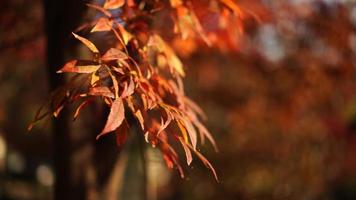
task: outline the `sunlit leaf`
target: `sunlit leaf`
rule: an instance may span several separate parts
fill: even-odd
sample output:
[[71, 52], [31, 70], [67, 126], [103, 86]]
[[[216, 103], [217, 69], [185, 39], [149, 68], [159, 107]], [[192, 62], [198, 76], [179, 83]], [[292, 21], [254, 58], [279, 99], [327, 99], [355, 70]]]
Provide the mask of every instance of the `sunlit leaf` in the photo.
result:
[[161, 37], [156, 34], [155, 34], [150, 37], [148, 44], [149, 47], [155, 47], [159, 50], [158, 51], [163, 53], [166, 55], [167, 61], [170, 67], [171, 67], [177, 71], [179, 75], [184, 76], [185, 76], [184, 70], [183, 69], [183, 65], [179, 59], [175, 54], [173, 50], [163, 41]]
[[125, 112], [123, 103], [121, 98], [116, 98], [118, 99], [114, 100], [111, 106], [107, 121], [104, 128], [101, 132], [96, 138], [99, 139], [101, 136], [113, 131], [117, 129], [122, 123], [125, 117]]
[[73, 118], [75, 119], [73, 120], [76, 120], [80, 113], [83, 108], [91, 102], [91, 100], [86, 100], [84, 101], [78, 106], [76, 110]]
[[126, 59], [128, 58], [126, 54], [120, 50], [116, 48], [110, 48], [102, 57], [101, 59], [106, 61], [113, 60], [121, 60]]
[[98, 96], [102, 96], [111, 98], [115, 98], [115, 95], [113, 93], [108, 87], [103, 86], [101, 87], [94, 87], [90, 88], [90, 89], [88, 93], [89, 95]]
[[190, 165], [193, 159], [192, 156], [191, 152], [189, 148], [186, 144], [183, 138], [179, 137], [178, 138], [183, 148], [185, 153], [188, 166]]
[[65, 64], [61, 69], [56, 72], [59, 73], [67, 72], [78, 73], [92, 73], [96, 71], [100, 68], [100, 65], [78, 65], [78, 61], [76, 60], [72, 60]]
[[72, 33], [76, 39], [77, 39], [83, 43], [85, 45], [94, 53], [99, 53], [98, 49], [96, 47], [92, 42], [85, 38], [78, 35], [74, 33]]
[[104, 8], [107, 9], [116, 9], [121, 7], [125, 4], [125, 0], [106, 0], [105, 5], [104, 3]]
[[235, 3], [231, 0], [219, 0], [229, 8], [235, 12], [237, 14], [241, 15], [242, 13], [240, 8], [238, 8], [240, 7], [235, 4], [237, 3]]
[[190, 144], [186, 144], [195, 154], [203, 163], [205, 166], [211, 170], [217, 182], [218, 181], [219, 181], [217, 174], [214, 168], [210, 162], [198, 151], [193, 148]]
[[113, 23], [113, 21], [108, 19], [109, 18], [101, 17], [103, 18], [99, 18], [99, 19], [95, 25], [92, 29], [91, 32], [97, 32], [106, 31], [110, 31], [112, 27]]

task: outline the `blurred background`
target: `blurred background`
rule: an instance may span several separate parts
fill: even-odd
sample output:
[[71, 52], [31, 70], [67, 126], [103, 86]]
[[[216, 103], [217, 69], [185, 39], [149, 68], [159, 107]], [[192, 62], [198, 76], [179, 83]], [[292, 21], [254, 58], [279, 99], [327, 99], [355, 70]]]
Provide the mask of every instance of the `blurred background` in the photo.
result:
[[[167, 170], [159, 152], [151, 148], [145, 148], [143, 160], [139, 141], [131, 140], [129, 145], [119, 148], [115, 145], [115, 139], [109, 136], [96, 142], [95, 136], [103, 126], [106, 112], [100, 105], [95, 105], [85, 111], [75, 123], [66, 116], [74, 111], [71, 107], [55, 122], [45, 120], [28, 133], [27, 128], [39, 107], [48, 100], [49, 92], [66, 81], [54, 73], [68, 58], [83, 54], [69, 33], [91, 16], [85, 6], [86, 1], [65, 0], [56, 2], [35, 0], [0, 1], [0, 199], [65, 199], [65, 193], [71, 193], [75, 199], [143, 199], [153, 200], [194, 199], [200, 200], [219, 199], [356, 199], [356, 4], [355, 0], [236, 0], [242, 9], [254, 15], [243, 20], [243, 34], [238, 35], [233, 42], [222, 40], [219, 48], [211, 48], [188, 41], [172, 41], [173, 46], [186, 65], [187, 76], [185, 82], [187, 95], [197, 102], [208, 115], [206, 125], [213, 134], [219, 147], [218, 153], [208, 144], [200, 149], [217, 170], [220, 180], [218, 184], [204, 166], [195, 160], [185, 179], [181, 179], [176, 171]], [[54, 188], [55, 180], [61, 177], [62, 183], [71, 183]], [[209, 28], [209, 19], [201, 22], [204, 28]]]

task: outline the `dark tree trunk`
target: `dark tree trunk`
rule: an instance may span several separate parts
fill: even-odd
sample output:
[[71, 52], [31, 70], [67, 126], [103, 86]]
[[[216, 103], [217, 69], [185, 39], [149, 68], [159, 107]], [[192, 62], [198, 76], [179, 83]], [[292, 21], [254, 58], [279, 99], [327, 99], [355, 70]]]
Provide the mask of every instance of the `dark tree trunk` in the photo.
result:
[[[62, 0], [58, 1], [52, 0], [44, 0], [44, 13], [45, 31], [47, 35], [47, 65], [50, 89], [53, 90], [65, 83], [63, 76], [59, 76], [56, 74], [56, 70], [65, 63], [65, 55], [72, 45], [70, 44], [71, 32], [73, 30], [79, 25], [80, 20], [85, 8], [85, 0]], [[58, 118], [53, 121], [53, 137], [54, 167], [56, 178], [54, 189], [54, 199], [62, 200], [65, 199], [82, 199], [84, 193], [80, 194], [78, 192], [79, 186], [74, 186], [71, 180], [71, 157], [72, 153], [70, 135], [70, 131], [68, 121], [68, 114], [65, 109]]]

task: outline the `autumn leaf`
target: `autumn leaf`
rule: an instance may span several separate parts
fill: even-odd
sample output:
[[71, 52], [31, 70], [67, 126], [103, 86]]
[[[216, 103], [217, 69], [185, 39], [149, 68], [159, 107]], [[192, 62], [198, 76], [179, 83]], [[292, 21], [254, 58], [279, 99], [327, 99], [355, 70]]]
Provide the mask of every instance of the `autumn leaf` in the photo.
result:
[[214, 168], [210, 162], [198, 151], [193, 148], [190, 144], [186, 144], [195, 154], [203, 163], [205, 166], [211, 170], [217, 182], [218, 181], [219, 181], [217, 174]]
[[189, 148], [186, 144], [184, 139], [182, 137], [178, 137], [179, 140], [183, 148], [185, 153], [188, 166], [190, 165], [193, 159], [192, 156], [191, 152]]
[[116, 48], [110, 48], [102, 57], [101, 59], [106, 61], [113, 60], [120, 60], [127, 59], [128, 57], [125, 53], [120, 50]]
[[181, 118], [185, 128], [186, 128], [187, 131], [192, 145], [194, 150], [196, 149], [197, 143], [197, 133], [194, 127], [189, 120], [185, 119], [186, 118]]
[[80, 113], [83, 108], [91, 102], [90, 98], [89, 100], [86, 100], [81, 103], [77, 108], [74, 115], [73, 119], [76, 120]]
[[114, 100], [111, 106], [110, 111], [106, 124], [104, 128], [101, 132], [96, 138], [97, 139], [106, 134], [117, 129], [122, 123], [125, 117], [125, 112], [123, 102], [121, 98], [116, 98], [118, 99]]
[[76, 60], [72, 60], [65, 64], [61, 69], [56, 72], [59, 73], [67, 72], [80, 73], [92, 73], [96, 71], [100, 68], [100, 65], [90, 65], [92, 64], [84, 65], [78, 65], [78, 61]]
[[185, 76], [183, 65], [179, 59], [175, 54], [172, 48], [167, 45], [159, 35], [155, 34], [150, 37], [147, 47], [155, 47], [159, 50], [158, 51], [165, 54], [167, 59], [168, 65], [177, 71], [179, 75], [184, 76]]
[[113, 23], [113, 21], [108, 19], [109, 18], [101, 17], [103, 18], [99, 18], [99, 19], [95, 25], [92, 29], [91, 32], [97, 32], [106, 31], [110, 31], [112, 27]]
[[103, 86], [101, 87], [94, 87], [90, 88], [89, 92], [87, 93], [90, 95], [96, 96], [100, 96], [112, 98], [115, 98], [115, 95], [113, 93], [108, 87]]
[[85, 45], [94, 53], [99, 53], [98, 49], [96, 47], [92, 42], [85, 38], [78, 35], [74, 33], [72, 33], [76, 39], [77, 39], [83, 43]]
[[104, 5], [104, 9], [116, 9], [121, 7], [125, 4], [125, 0], [106, 0], [105, 4]]
[[240, 15], [242, 14], [241, 9], [235, 4], [237, 3], [235, 3], [231, 0], [219, 0], [229, 8], [235, 12], [235, 13]]

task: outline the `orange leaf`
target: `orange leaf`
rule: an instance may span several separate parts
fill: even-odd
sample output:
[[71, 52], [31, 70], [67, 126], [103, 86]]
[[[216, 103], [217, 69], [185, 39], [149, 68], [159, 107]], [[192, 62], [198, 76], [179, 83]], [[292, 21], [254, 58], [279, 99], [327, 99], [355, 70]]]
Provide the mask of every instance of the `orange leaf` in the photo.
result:
[[96, 47], [92, 42], [85, 38], [78, 35], [74, 33], [72, 33], [76, 39], [80, 40], [83, 44], [87, 46], [91, 51], [95, 53], [99, 53], [98, 49]]
[[182, 118], [182, 121], [187, 131], [192, 145], [194, 150], [196, 149], [197, 143], [197, 133], [193, 125], [192, 125], [190, 121], [184, 118]]
[[99, 139], [101, 136], [113, 131], [119, 127], [122, 123], [125, 117], [125, 112], [123, 102], [121, 98], [117, 98], [112, 104], [111, 107], [106, 124], [104, 128], [101, 132], [96, 138], [97, 139]]
[[125, 4], [125, 0], [106, 0], [105, 5], [104, 3], [104, 8], [107, 9], [116, 9], [121, 7]]
[[102, 56], [102, 60], [106, 60], [104, 61], [111, 60], [121, 60], [126, 59], [128, 58], [126, 54], [120, 50], [116, 48], [111, 48]]
[[151, 48], [154, 47], [156, 47], [160, 53], [164, 53], [166, 55], [167, 61], [169, 66], [177, 71], [179, 75], [184, 76], [185, 76], [183, 65], [179, 59], [175, 54], [173, 50], [167, 45], [159, 35], [155, 34], [151, 36], [149, 40], [148, 45], [150, 51], [154, 51], [155, 50]]
[[56, 72], [59, 73], [67, 72], [80, 73], [92, 73], [96, 71], [100, 68], [100, 65], [77, 65], [78, 61], [76, 60], [72, 60], [65, 64], [61, 69]]
[[205, 166], [211, 170], [217, 182], [218, 180], [219, 182], [217, 174], [214, 168], [210, 162], [199, 152], [193, 148], [190, 144], [186, 144], [196, 155], [203, 163]]
[[185, 152], [186, 157], [188, 166], [190, 165], [193, 159], [192, 156], [191, 152], [189, 148], [186, 144], [183, 138], [182, 137], [178, 137], [179, 141], [180, 141]]
[[75, 121], [76, 119], [79, 115], [81, 110], [92, 101], [90, 100], [86, 100], [84, 101], [80, 104], [76, 110], [73, 118], [74, 118]]
[[104, 87], [93, 87], [89, 89], [89, 93], [88, 93], [89, 95], [98, 96], [102, 96], [111, 98], [115, 98], [115, 96], [111, 90], [107, 87], [103, 86]]
[[103, 17], [99, 19], [91, 31], [92, 32], [109, 31], [111, 30], [113, 23], [113, 21], [108, 19], [108, 18]]
[[232, 10], [237, 14], [241, 15], [242, 14], [241, 9], [235, 4], [237, 3], [235, 3], [231, 0], [220, 0], [220, 1]]
[[142, 114], [140, 110], [137, 110], [134, 114], [139, 122], [142, 129], [143, 131], [144, 129], [144, 120]]

